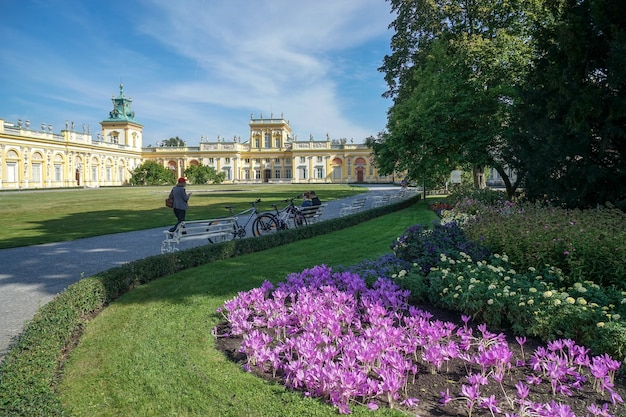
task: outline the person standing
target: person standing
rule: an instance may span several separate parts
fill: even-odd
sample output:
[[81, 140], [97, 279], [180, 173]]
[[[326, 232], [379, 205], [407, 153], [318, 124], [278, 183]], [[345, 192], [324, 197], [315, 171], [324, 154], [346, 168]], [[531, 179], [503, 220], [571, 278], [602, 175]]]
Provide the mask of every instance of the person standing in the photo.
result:
[[184, 221], [186, 216], [186, 212], [188, 209], [188, 201], [193, 192], [186, 193], [186, 179], [182, 177], [178, 179], [177, 185], [173, 187], [170, 193], [169, 197], [174, 200], [173, 208], [174, 214], [177, 219], [177, 223], [173, 227], [169, 229], [169, 232], [174, 232], [180, 223]]

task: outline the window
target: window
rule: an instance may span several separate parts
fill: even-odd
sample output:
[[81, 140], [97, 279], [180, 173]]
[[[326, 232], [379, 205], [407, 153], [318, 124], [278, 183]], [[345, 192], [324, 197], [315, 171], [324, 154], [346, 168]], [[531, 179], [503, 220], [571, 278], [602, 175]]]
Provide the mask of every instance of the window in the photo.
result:
[[301, 168], [300, 171], [300, 179], [307, 179], [307, 169], [305, 168]]
[[271, 148], [271, 140], [270, 133], [265, 133], [264, 138], [264, 147], [267, 148]]
[[[91, 168], [91, 180], [94, 181], [98, 181], [98, 170], [97, 166], [95, 166]], [[56, 164], [55, 166], [55, 172], [56, 170]], [[56, 172], [55, 173], [56, 175]]]
[[214, 157], [213, 159], [212, 157], [208, 159], [209, 163], [210, 164], [214, 164], [215, 162]]
[[261, 178], [261, 170], [257, 170], [259, 169], [255, 170], [255, 179], [260, 180]]
[[285, 158], [285, 164], [291, 164], [291, 158], [287, 158], [289, 157]]
[[280, 164], [281, 160], [280, 162], [280, 158], [275, 158], [274, 162], [276, 163], [274, 164]]
[[42, 178], [41, 177], [41, 169], [42, 165], [39, 163], [34, 163], [32, 166], [32, 180], [35, 182], [40, 183]]
[[260, 158], [256, 158], [255, 161], [255, 163], [259, 164], [261, 162]]
[[247, 169], [245, 170], [244, 171], [244, 179], [246, 180], [250, 180], [250, 171], [251, 170]]
[[8, 162], [6, 166], [7, 170], [7, 181], [10, 182], [16, 182], [17, 180], [17, 163], [15, 162]]
[[112, 167], [108, 166], [106, 168], [106, 181], [109, 182], [112, 180], [112, 175], [111, 168]]
[[281, 142], [279, 138], [275, 139], [275, 146], [276, 148], [280, 148], [281, 146]]
[[303, 163], [305, 163], [306, 160], [304, 156], [301, 156], [300, 158], [300, 162]]
[[323, 171], [324, 171], [323, 168], [319, 167], [317, 168], [315, 168], [315, 177], [319, 179], [320, 179], [324, 178]]
[[225, 163], [228, 164], [231, 162], [231, 158], [227, 157], [226, 159], [225, 157]]
[[323, 159], [322, 156], [317, 156], [317, 162], [320, 162], [321, 163]]
[[291, 179], [292, 177], [292, 172], [291, 168], [285, 168], [285, 178], [287, 179]]
[[61, 181], [63, 180], [62, 171], [62, 166], [59, 164], [55, 164], [54, 167], [54, 180], [57, 181]]
[[249, 164], [250, 162], [250, 158], [245, 158], [245, 163]]
[[260, 147], [260, 143], [259, 139], [255, 139], [255, 148], [259, 148]]
[[275, 178], [281, 178], [281, 171], [280, 169], [276, 169], [275, 172]]
[[265, 163], [270, 163], [271, 161], [271, 159], [270, 158], [266, 158], [265, 161]]

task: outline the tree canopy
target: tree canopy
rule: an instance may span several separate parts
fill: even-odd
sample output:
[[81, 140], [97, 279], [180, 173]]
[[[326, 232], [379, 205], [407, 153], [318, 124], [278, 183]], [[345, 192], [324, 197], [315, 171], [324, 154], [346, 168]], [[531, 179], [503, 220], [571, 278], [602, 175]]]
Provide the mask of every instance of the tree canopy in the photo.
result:
[[176, 180], [176, 176], [174, 172], [164, 167], [155, 161], [146, 161], [131, 171], [131, 177], [130, 181], [132, 185], [157, 185], [174, 184]]
[[191, 165], [185, 169], [184, 174], [191, 183], [196, 184], [202, 184], [213, 183], [218, 184], [223, 182], [225, 178], [225, 172], [217, 173], [214, 168], [204, 165], [200, 164], [198, 165]]
[[176, 137], [167, 139], [162, 141], [162, 146], [169, 147], [182, 147], [186, 146], [186, 145], [185, 141], [177, 136]]
[[511, 154], [516, 155], [514, 165], [516, 169], [526, 173], [525, 190], [531, 198], [546, 198], [558, 204], [573, 207], [592, 207], [610, 202], [626, 210], [626, 24], [622, 0], [556, 0], [550, 4], [551, 24], [537, 28], [535, 35], [538, 46], [534, 67], [522, 92], [523, 99], [519, 108], [519, 131], [511, 142]]
[[528, 41], [528, 22], [536, 5], [535, 1], [473, 0], [389, 0], [397, 17], [391, 26], [396, 30], [391, 42], [391, 55], [386, 56], [382, 67], [389, 89], [384, 95], [395, 100], [388, 114], [387, 132], [369, 140], [380, 169], [387, 174], [391, 168], [407, 170], [409, 177], [420, 180], [427, 184], [458, 167], [469, 167], [475, 174], [475, 184], [479, 187], [484, 186], [484, 166], [493, 166], [506, 176], [502, 149], [507, 138], [511, 108], [516, 101], [516, 86], [523, 82], [533, 50]]

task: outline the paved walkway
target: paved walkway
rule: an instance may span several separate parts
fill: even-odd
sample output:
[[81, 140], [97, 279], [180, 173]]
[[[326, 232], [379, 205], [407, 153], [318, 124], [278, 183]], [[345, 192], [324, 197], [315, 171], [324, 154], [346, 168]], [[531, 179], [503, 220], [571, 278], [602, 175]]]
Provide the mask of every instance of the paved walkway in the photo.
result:
[[[125, 263], [159, 254], [165, 228], [158, 228], [133, 232], [107, 235], [64, 242], [0, 250], [0, 319], [0, 359], [5, 355], [12, 340], [21, 333], [25, 323], [32, 319], [39, 308], [50, 301], [67, 287], [83, 278]], [[340, 206], [357, 196], [329, 202], [321, 220], [339, 216]], [[373, 196], [398, 189], [397, 187], [373, 185], [369, 187], [366, 209], [370, 207]], [[194, 241], [180, 245], [181, 249], [203, 244], [203, 241]]]

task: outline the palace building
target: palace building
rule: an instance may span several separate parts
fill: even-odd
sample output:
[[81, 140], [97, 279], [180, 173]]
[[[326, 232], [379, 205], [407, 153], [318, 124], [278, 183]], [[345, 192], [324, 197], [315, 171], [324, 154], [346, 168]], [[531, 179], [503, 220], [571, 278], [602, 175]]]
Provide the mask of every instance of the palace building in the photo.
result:
[[72, 121], [58, 134], [54, 133], [52, 125], [31, 126], [28, 120], [15, 123], [0, 119], [0, 190], [19, 189], [118, 186], [128, 185], [132, 170], [146, 161], [153, 160], [173, 171], [177, 177], [183, 176], [184, 170], [191, 165], [207, 165], [225, 174], [225, 183], [386, 183], [393, 181], [392, 176], [379, 176], [373, 161], [373, 154], [366, 145], [349, 143], [346, 139], [331, 139], [328, 134], [325, 140], [299, 140], [283, 116], [266, 118], [250, 116], [248, 140], [235, 137], [230, 141], [218, 137], [214, 143], [202, 137], [198, 146], [173, 147], [167, 146], [143, 147], [142, 125], [135, 120], [135, 115], [131, 108], [132, 100], [125, 95], [121, 84], [119, 95], [112, 98], [113, 108], [108, 117], [100, 122], [100, 132], [94, 137], [88, 125], [77, 130]]

